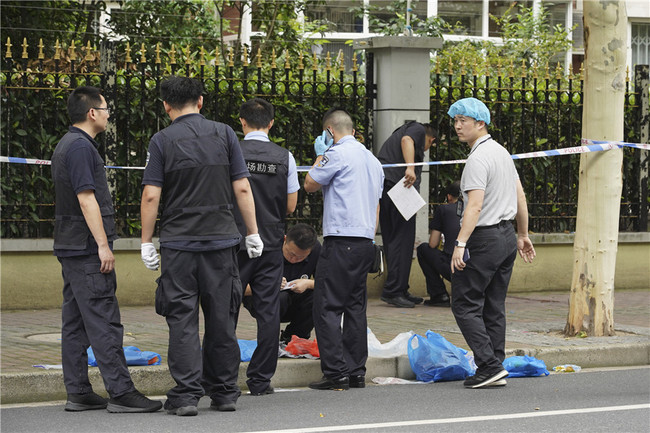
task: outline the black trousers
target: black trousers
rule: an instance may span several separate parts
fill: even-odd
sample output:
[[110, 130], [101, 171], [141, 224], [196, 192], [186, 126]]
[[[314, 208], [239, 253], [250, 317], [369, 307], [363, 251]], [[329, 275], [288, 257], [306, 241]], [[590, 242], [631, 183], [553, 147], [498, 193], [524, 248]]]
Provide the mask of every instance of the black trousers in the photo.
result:
[[417, 248], [417, 259], [426, 279], [427, 292], [432, 298], [447, 294], [443, 278], [451, 282], [451, 256], [445, 252], [435, 248], [431, 248], [427, 243], [422, 243]]
[[482, 372], [490, 372], [501, 369], [505, 354], [505, 339], [506, 325], [505, 302], [508, 287], [516, 255], [516, 237], [512, 225], [508, 223], [498, 227], [484, 229], [476, 228], [467, 242], [470, 257], [464, 270], [455, 272], [452, 276], [452, 309], [458, 325], [466, 341], [473, 353], [478, 370]]
[[[374, 248], [371, 240], [365, 238], [329, 236], [325, 238], [316, 270], [313, 307], [313, 317], [321, 360], [321, 368], [325, 377], [336, 379], [353, 375], [365, 375], [365, 364], [368, 356], [367, 341], [367, 292], [366, 287], [367, 275], [374, 258]], [[341, 317], [344, 323], [341, 328]]]
[[290, 340], [291, 336], [295, 335], [301, 338], [310, 339], [311, 332], [314, 327], [313, 318], [313, 290], [306, 290], [302, 293], [295, 293], [290, 290], [280, 291], [280, 318], [281, 322], [289, 322], [282, 334], [282, 338], [286, 340]]
[[61, 348], [64, 382], [67, 393], [87, 393], [93, 390], [88, 378], [88, 368], [87, 347], [92, 346], [105, 387], [111, 397], [117, 397], [135, 389], [128, 370], [123, 350], [123, 330], [118, 303], [116, 296], [116, 276], [114, 271], [108, 274], [100, 273], [101, 262], [97, 254], [72, 257], [58, 257], [62, 267], [63, 287], [62, 322], [62, 344]]
[[390, 297], [403, 296], [408, 290], [410, 273], [413, 255], [413, 248], [415, 240], [415, 216], [406, 221], [387, 194], [388, 190], [385, 186], [380, 204], [379, 218], [385, 257], [387, 265], [387, 275], [382, 293], [382, 297]]
[[248, 378], [247, 384], [251, 392], [255, 393], [264, 391], [270, 384], [271, 379], [276, 370], [278, 358], [280, 323], [279, 289], [281, 284], [283, 268], [282, 250], [266, 251], [259, 257], [251, 259], [245, 250], [241, 250], [238, 254], [238, 260], [242, 286], [245, 287], [250, 284], [252, 292], [252, 305], [251, 312], [257, 323], [257, 346], [248, 365], [247, 374]]
[[[236, 402], [241, 392], [237, 384], [240, 353], [235, 331], [235, 317], [241, 302], [242, 290], [237, 267], [235, 247], [215, 251], [197, 252], [180, 251], [161, 247], [162, 273], [156, 293], [156, 311], [165, 317], [169, 328], [168, 366], [177, 385], [167, 392], [168, 406], [173, 407], [196, 405], [201, 396], [206, 395], [219, 404]], [[199, 302], [206, 322], [202, 348], [199, 338]]]

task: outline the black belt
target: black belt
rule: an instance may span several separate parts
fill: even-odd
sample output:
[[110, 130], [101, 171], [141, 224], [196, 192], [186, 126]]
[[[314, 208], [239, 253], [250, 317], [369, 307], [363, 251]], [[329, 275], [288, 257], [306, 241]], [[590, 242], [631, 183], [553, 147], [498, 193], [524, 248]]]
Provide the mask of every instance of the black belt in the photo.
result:
[[512, 221], [510, 220], [503, 220], [499, 222], [499, 223], [487, 226], [476, 226], [474, 230], [494, 229], [495, 228], [504, 227], [508, 225], [511, 225]]

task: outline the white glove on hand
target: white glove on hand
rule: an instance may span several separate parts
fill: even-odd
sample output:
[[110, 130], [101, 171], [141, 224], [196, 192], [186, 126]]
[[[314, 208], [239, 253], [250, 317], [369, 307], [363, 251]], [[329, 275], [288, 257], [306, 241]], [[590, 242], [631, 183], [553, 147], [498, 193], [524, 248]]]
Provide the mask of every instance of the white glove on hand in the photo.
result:
[[262, 253], [264, 245], [259, 234], [252, 234], [245, 237], [245, 244], [249, 258], [254, 258], [259, 257]]
[[156, 249], [153, 243], [141, 243], [141, 257], [143, 262], [147, 268], [154, 271], [158, 269], [160, 265], [160, 257], [157, 253]]

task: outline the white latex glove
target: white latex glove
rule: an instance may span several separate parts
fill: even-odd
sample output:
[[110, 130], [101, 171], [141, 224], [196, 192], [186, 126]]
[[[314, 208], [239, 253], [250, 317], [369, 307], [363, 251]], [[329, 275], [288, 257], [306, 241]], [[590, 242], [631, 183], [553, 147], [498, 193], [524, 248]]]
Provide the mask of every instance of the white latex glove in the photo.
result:
[[264, 245], [259, 234], [252, 234], [245, 237], [245, 244], [249, 258], [254, 258], [259, 257], [262, 253]]
[[141, 243], [141, 257], [143, 262], [147, 268], [154, 271], [158, 269], [160, 265], [160, 257], [157, 253], [156, 249], [153, 243]]

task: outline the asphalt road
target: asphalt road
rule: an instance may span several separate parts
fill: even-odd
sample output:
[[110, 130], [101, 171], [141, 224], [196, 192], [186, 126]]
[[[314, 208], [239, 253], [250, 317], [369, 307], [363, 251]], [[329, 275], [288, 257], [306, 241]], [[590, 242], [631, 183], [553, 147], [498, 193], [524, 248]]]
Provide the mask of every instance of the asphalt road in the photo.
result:
[[68, 413], [63, 410], [63, 402], [26, 405], [3, 406], [0, 412], [0, 428], [2, 432], [103, 432], [245, 432], [337, 432], [341, 431], [382, 432], [611, 432], [650, 432], [650, 367], [585, 370], [578, 373], [553, 374], [547, 377], [509, 379], [505, 388], [471, 390], [463, 388], [461, 382], [427, 384], [370, 386], [344, 392], [303, 390], [280, 390], [271, 396], [255, 397], [245, 394], [239, 399], [237, 412], [223, 413], [210, 410], [208, 398], [201, 399], [198, 416], [187, 418], [168, 415], [163, 411], [153, 414], [111, 414], [102, 410], [79, 413]]

